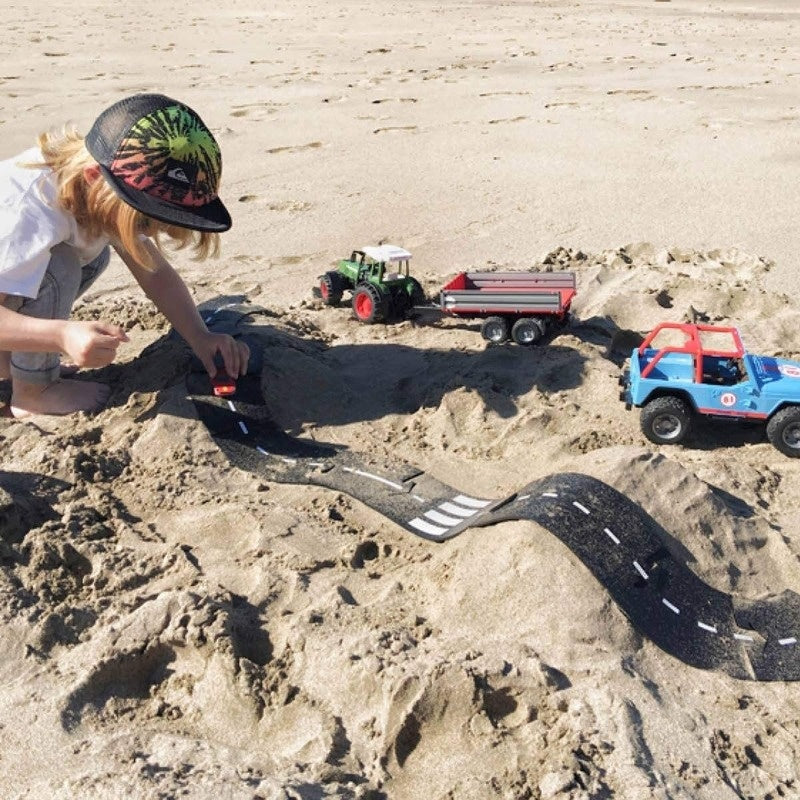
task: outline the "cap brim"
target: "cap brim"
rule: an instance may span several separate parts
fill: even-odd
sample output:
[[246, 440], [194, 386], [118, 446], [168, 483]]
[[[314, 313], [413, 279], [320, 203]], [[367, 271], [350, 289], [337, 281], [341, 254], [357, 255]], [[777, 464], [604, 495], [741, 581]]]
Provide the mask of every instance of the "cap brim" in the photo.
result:
[[120, 180], [106, 167], [99, 164], [99, 168], [108, 183], [120, 198], [138, 211], [152, 218], [171, 225], [206, 232], [224, 232], [231, 228], [232, 221], [229, 213], [219, 198], [203, 206], [196, 207], [176, 205], [154, 197], [140, 190], [134, 189]]

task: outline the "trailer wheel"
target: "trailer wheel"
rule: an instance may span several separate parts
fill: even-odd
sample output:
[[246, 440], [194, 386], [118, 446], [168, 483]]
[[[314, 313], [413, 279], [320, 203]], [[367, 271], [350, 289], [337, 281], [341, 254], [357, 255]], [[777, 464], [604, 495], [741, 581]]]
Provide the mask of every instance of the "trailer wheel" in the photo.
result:
[[800, 458], [800, 407], [791, 406], [782, 409], [775, 413], [768, 422], [766, 431], [768, 439], [775, 448], [788, 457]]
[[520, 345], [527, 346], [534, 345], [543, 337], [545, 330], [545, 326], [543, 322], [534, 318], [520, 318], [514, 324], [511, 331], [511, 336], [514, 342]]
[[342, 279], [338, 272], [326, 272], [320, 279], [319, 287], [321, 296], [324, 303], [329, 306], [337, 306], [341, 300], [344, 288]]
[[692, 411], [685, 401], [678, 397], [672, 396], [662, 396], [652, 400], [642, 407], [640, 419], [641, 429], [645, 436], [652, 442], [659, 444], [677, 444], [684, 440], [688, 434], [691, 427]]
[[495, 343], [500, 343], [505, 342], [508, 338], [508, 326], [507, 321], [502, 317], [496, 316], [492, 316], [485, 319], [481, 327], [481, 334], [485, 340]]
[[354, 313], [358, 320], [366, 324], [383, 321], [386, 315], [386, 301], [380, 290], [372, 284], [364, 283], [356, 287], [352, 301], [352, 306]]

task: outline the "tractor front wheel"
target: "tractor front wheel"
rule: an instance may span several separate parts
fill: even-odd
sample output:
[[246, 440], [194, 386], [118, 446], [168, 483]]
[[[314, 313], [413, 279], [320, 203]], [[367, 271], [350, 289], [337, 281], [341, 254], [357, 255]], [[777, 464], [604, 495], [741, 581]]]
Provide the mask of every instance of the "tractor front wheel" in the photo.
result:
[[358, 320], [366, 324], [383, 321], [386, 315], [386, 299], [378, 288], [372, 284], [365, 283], [356, 287], [353, 297], [352, 306], [354, 314]]
[[782, 409], [775, 413], [768, 422], [766, 431], [768, 439], [773, 446], [786, 456], [795, 458], [800, 457], [800, 407], [790, 406]]
[[408, 282], [409, 286], [409, 291], [410, 303], [412, 307], [415, 306], [425, 305], [427, 301], [424, 290], [419, 282], [413, 278], [409, 278]]
[[337, 272], [330, 271], [324, 274], [320, 279], [319, 287], [321, 296], [324, 303], [329, 306], [334, 306], [338, 305], [342, 297], [344, 287], [341, 275]]
[[662, 396], [652, 400], [642, 407], [640, 421], [642, 433], [652, 442], [658, 444], [677, 444], [684, 440], [688, 434], [691, 426], [692, 414], [691, 409], [683, 399], [673, 396]]
[[508, 338], [508, 326], [507, 322], [503, 317], [497, 316], [492, 316], [486, 318], [482, 324], [481, 329], [481, 334], [484, 339], [493, 343], [504, 343]]

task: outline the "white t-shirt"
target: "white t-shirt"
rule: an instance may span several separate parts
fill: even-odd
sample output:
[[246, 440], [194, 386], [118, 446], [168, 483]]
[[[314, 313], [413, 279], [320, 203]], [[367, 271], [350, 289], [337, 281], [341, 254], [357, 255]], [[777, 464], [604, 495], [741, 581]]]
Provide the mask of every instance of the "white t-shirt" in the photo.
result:
[[62, 242], [75, 248], [82, 267], [95, 259], [109, 242], [106, 237], [96, 238], [88, 237], [78, 226], [73, 216], [60, 208], [57, 203], [57, 185], [54, 173], [47, 167], [28, 167], [23, 165], [43, 163], [43, 158], [39, 148], [32, 148], [11, 159], [0, 161], [0, 293], [35, 298], [48, 265], [52, 248]]

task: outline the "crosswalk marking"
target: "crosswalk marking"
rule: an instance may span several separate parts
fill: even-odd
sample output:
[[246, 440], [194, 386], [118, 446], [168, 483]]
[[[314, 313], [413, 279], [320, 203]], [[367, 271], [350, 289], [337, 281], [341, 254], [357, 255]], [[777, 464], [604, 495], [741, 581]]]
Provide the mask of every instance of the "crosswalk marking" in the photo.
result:
[[477, 513], [477, 509], [467, 509], [449, 502], [443, 502], [437, 507], [442, 511], [462, 518], [466, 518], [472, 516]]
[[490, 504], [491, 501], [473, 498], [460, 494], [453, 498], [453, 501], [465, 506], [480, 509], [485, 507]]
[[449, 529], [434, 525], [420, 518], [414, 518], [407, 523], [412, 527], [422, 532], [433, 536], [440, 537]]
[[462, 519], [446, 515], [434, 510], [429, 510], [424, 513], [424, 516], [440, 524], [451, 526], [458, 524], [463, 521]]

